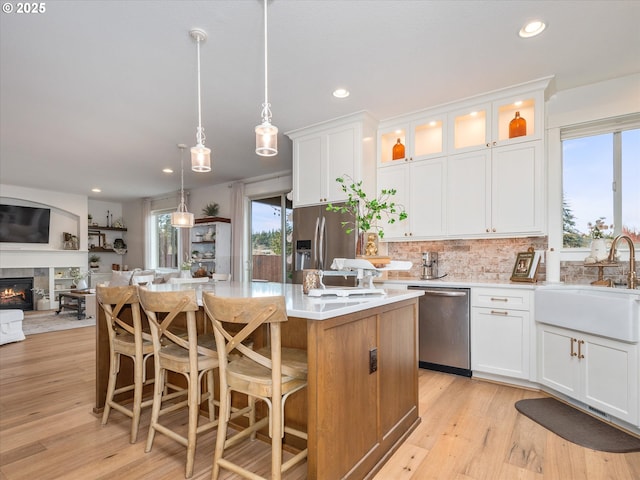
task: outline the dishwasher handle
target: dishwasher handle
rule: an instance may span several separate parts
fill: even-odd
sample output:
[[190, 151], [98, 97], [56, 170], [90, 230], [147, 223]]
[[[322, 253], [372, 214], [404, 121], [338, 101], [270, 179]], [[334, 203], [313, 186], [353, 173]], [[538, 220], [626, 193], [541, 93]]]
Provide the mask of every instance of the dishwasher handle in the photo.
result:
[[460, 291], [439, 289], [425, 289], [421, 287], [415, 287], [411, 286], [407, 288], [414, 289], [418, 289], [423, 291], [425, 295], [433, 296], [454, 297], [460, 297], [467, 296], [468, 292], [464, 291]]

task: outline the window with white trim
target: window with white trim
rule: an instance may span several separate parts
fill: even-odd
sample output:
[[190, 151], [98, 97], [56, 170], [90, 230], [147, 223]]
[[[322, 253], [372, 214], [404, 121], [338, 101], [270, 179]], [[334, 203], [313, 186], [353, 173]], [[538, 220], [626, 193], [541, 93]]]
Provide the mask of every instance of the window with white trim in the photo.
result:
[[562, 149], [563, 200], [563, 248], [587, 248], [594, 237], [611, 238], [622, 233], [628, 235], [636, 245], [640, 245], [640, 113], [619, 118], [566, 128], [561, 131]]

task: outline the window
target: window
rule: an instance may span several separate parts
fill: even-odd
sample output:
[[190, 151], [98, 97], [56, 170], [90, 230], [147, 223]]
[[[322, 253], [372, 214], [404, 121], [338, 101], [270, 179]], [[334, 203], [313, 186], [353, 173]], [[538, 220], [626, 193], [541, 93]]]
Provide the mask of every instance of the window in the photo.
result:
[[179, 250], [178, 246], [179, 238], [178, 230], [171, 225], [171, 215], [172, 211], [158, 211], [152, 212], [151, 233], [151, 247], [152, 251], [151, 258], [152, 263], [151, 268], [178, 268], [178, 254]]
[[584, 248], [589, 247], [594, 231], [606, 238], [612, 238], [617, 235], [623, 233], [631, 237], [635, 244], [640, 244], [640, 115], [636, 114], [627, 117], [585, 126], [568, 128], [562, 132], [563, 206], [562, 214], [563, 226], [563, 248]]

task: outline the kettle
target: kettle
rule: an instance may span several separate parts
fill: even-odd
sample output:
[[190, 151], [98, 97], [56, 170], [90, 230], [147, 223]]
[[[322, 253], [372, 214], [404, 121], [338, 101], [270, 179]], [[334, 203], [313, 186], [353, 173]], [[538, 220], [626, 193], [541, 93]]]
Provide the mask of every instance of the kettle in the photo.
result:
[[437, 252], [422, 252], [421, 279], [425, 280], [438, 278], [437, 265]]

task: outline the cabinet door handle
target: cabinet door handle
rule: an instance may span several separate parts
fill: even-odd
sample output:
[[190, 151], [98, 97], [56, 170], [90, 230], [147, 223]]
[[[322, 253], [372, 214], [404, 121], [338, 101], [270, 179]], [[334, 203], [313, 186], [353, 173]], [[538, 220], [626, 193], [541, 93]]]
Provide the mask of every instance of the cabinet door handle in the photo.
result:
[[581, 346], [585, 343], [584, 340], [579, 340], [578, 343], [578, 358], [580, 359], [584, 358], [584, 356], [581, 351]]
[[496, 301], [507, 302], [508, 300], [507, 298], [491, 297], [490, 300], [492, 301]]
[[486, 147], [490, 147], [492, 145], [490, 143], [486, 143]]
[[577, 356], [577, 355], [574, 351], [574, 342], [577, 342], [577, 339], [573, 338], [571, 338], [570, 341], [570, 351], [571, 357]]
[[492, 145], [495, 146], [497, 145], [497, 143], [495, 140]]
[[491, 314], [494, 315], [498, 315], [507, 316], [508, 314], [508, 312], [506, 311], [499, 311], [491, 310]]
[[495, 233], [496, 231], [496, 229], [494, 228], [492, 228], [492, 232]]

